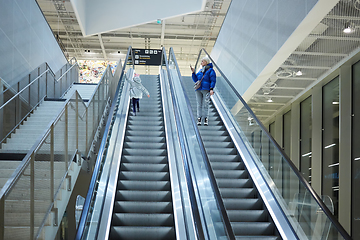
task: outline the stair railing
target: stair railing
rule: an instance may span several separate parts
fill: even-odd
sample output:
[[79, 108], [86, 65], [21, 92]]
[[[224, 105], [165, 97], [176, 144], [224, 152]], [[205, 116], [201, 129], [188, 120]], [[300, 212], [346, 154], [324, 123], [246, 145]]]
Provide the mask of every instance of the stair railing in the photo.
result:
[[2, 79], [0, 86], [1, 86], [0, 90], [7, 89], [0, 92], [0, 140], [0, 144], [6, 142], [6, 140], [44, 99], [45, 97], [50, 98], [59, 98], [70, 86], [73, 82], [78, 81], [78, 66], [76, 61], [72, 66], [66, 65], [55, 74], [47, 64], [43, 64], [37, 68], [20, 81], [11, 86]]
[[[199, 53], [195, 68], [200, 64], [200, 59], [205, 56], [209, 57], [214, 65], [214, 69], [217, 75], [217, 81], [215, 91], [220, 98], [224, 106], [224, 109], [231, 120], [239, 138], [247, 147], [249, 158], [243, 160], [251, 161], [261, 174], [271, 192], [272, 197], [274, 197], [291, 225], [300, 238], [314, 239], [314, 237], [320, 235], [314, 231], [313, 221], [307, 220], [317, 220], [320, 213], [323, 215], [322, 222], [316, 222], [322, 225], [316, 229], [328, 229], [330, 224], [330, 230], [324, 232], [332, 239], [342, 239], [351, 240], [350, 236], [332, 214], [328, 208], [305, 179], [282, 149], [269, 133], [221, 70], [206, 51], [203, 48]], [[291, 205], [295, 196], [307, 196], [301, 201], [306, 201], [306, 205], [317, 206], [315, 211], [303, 211], [295, 217], [293, 213]]]
[[[62, 197], [70, 195], [84, 159], [82, 155], [87, 156], [92, 148], [92, 142], [102, 121], [102, 116], [113, 97], [109, 95], [113, 92], [111, 88], [119, 81], [118, 76], [123, 72], [120, 60], [114, 75], [112, 74], [110, 66], [107, 67], [93, 95], [86, 105], [77, 91], [65, 102], [63, 107], [47, 127], [43, 134], [35, 143], [6, 183], [0, 192], [0, 240], [9, 239], [14, 237], [8, 222], [16, 209], [22, 209], [21, 214], [23, 218], [28, 219], [29, 225], [16, 232], [19, 239], [33, 239], [44, 238], [46, 228], [57, 228], [61, 220], [66, 207], [56, 203]], [[63, 78], [72, 71], [70, 69], [59, 77]], [[34, 84], [42, 78], [40, 76], [30, 84]]]

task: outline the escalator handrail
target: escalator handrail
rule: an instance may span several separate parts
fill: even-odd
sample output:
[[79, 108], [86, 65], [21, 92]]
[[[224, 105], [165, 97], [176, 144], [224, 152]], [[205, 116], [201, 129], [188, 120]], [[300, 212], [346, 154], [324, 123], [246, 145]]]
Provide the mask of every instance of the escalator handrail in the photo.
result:
[[[123, 77], [125, 68], [126, 68], [128, 59], [130, 54], [132, 54], [132, 47], [130, 46], [127, 53], [119, 80], [119, 83], [116, 90], [113, 102], [112, 102], [105, 128], [99, 149], [96, 161], [91, 180], [90, 181], [89, 188], [86, 196], [78, 226], [77, 233], [75, 239], [80, 240], [84, 232], [85, 226], [87, 220], [87, 216], [89, 211], [92, 197], [95, 187], [98, 175], [100, 170], [104, 155], [105, 150], [105, 146], [107, 142], [107, 138], [111, 128], [113, 115], [117, 104], [116, 100], [119, 96], [120, 92], [120, 81]], [[119, 60], [118, 67], [122, 66], [121, 65], [121, 60]]]
[[172, 47], [171, 46], [169, 54], [171, 54], [175, 64], [182, 88], [185, 97], [186, 103], [191, 119], [192, 124], [195, 130], [195, 134], [200, 147], [201, 154], [202, 154], [207, 171], [210, 178], [210, 182], [214, 192], [218, 207], [220, 208], [221, 215], [223, 219], [225, 225], [225, 229], [229, 239], [235, 239], [235, 235], [232, 229], [231, 224], [226, 211], [225, 206], [223, 201], [218, 187], [217, 186], [216, 180], [214, 174], [212, 170], [211, 165], [204, 146], [198, 127], [193, 114], [192, 111], [190, 101], [186, 93], [181, 74], [178, 65], [174, 52]]
[[201, 226], [201, 218], [199, 212], [198, 206], [196, 202], [196, 198], [193, 185], [192, 184], [192, 178], [190, 172], [188, 161], [188, 154], [185, 149], [184, 142], [184, 137], [180, 128], [180, 119], [178, 111], [178, 109], [175, 104], [176, 100], [174, 96], [174, 90], [172, 84], [172, 80], [169, 69], [170, 69], [169, 66], [166, 55], [166, 51], [164, 47], [163, 46], [162, 55], [163, 61], [161, 62], [165, 62], [165, 63], [167, 70], [171, 95], [175, 118], [177, 131], [179, 135], [182, 154], [184, 159], [184, 161], [183, 159], [185, 171], [186, 181], [189, 191], [189, 196], [191, 204], [192, 211], [194, 218], [196, 232], [197, 232], [199, 239], [205, 239], [204, 231], [203, 230]]
[[215, 65], [217, 69], [230, 87], [242, 103], [243, 105], [251, 115], [254, 119], [263, 132], [264, 132], [271, 142], [280, 153], [282, 157], [287, 163], [303, 185], [310, 193], [315, 200], [319, 206], [324, 212], [331, 222], [339, 232], [345, 240], [352, 240], [351, 236], [347, 232], [334, 216], [318, 195], [302, 175], [297, 168], [282, 149], [267, 130], [260, 120], [256, 116], [249, 106], [247, 105], [245, 101], [241, 96], [233, 85], [228, 79], [215, 62], [203, 47], [199, 53], [197, 61], [195, 67], [196, 67], [199, 60], [201, 56], [201, 52], [204, 51], [205, 53], [210, 59], [213, 65]]

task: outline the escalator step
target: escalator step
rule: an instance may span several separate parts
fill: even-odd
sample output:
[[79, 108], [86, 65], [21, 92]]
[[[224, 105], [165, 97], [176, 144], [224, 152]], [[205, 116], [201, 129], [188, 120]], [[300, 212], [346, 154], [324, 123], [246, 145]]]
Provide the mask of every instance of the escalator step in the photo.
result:
[[171, 192], [169, 191], [125, 191], [121, 190], [116, 192], [116, 201], [139, 201], [154, 202], [158, 201], [159, 202], [171, 201]]
[[150, 190], [157, 191], [170, 191], [170, 183], [167, 181], [133, 181], [123, 180], [119, 180], [118, 183], [117, 189], [120, 190], [129, 190], [148, 191], [152, 191]]
[[257, 191], [253, 188], [221, 188], [220, 190], [222, 198], [256, 198], [257, 196]]
[[145, 213], [149, 214], [158, 213], [172, 213], [172, 203], [170, 202], [138, 202], [120, 201], [116, 201], [114, 205], [114, 212], [117, 213]]
[[[168, 165], [166, 164], [147, 163], [121, 163], [122, 171], [128, 171], [147, 172], [167, 172], [168, 170]], [[149, 158], [149, 161], [151, 161], [151, 158], [147, 157]]]
[[263, 235], [272, 235], [274, 231], [274, 225], [269, 222], [232, 222], [231, 224], [233, 228], [233, 230], [236, 236], [241, 234], [242, 235], [252, 235], [256, 236]]
[[224, 199], [224, 204], [227, 210], [262, 210], [263, 207], [262, 202], [260, 199], [253, 199], [249, 198], [251, 199]]
[[231, 222], [263, 222], [268, 221], [268, 216], [266, 211], [264, 210], [230, 210], [228, 211], [228, 215], [229, 217]]
[[240, 179], [244, 179], [248, 178], [248, 172], [244, 170], [214, 170], [215, 177], [221, 179], [219, 178], [225, 179], [223, 178]]
[[[175, 239], [175, 229], [172, 227], [144, 227], [122, 226], [117, 226], [115, 227], [111, 227], [110, 235], [109, 240], [117, 239], [130, 240], [141, 240], [145, 239], [150, 240], [161, 240], [165, 239], [170, 240]], [[143, 237], [146, 236], [145, 238]]]
[[117, 213], [113, 215], [112, 222], [114, 226], [172, 226], [173, 222], [173, 215], [171, 214], [151, 214], [125, 213]]
[[249, 179], [217, 179], [218, 186], [221, 188], [252, 188], [253, 186], [253, 184], [251, 180]]
[[169, 173], [167, 172], [147, 172], [127, 171], [122, 171], [119, 176], [119, 180], [132, 180], [151, 181], [169, 181]]
[[148, 163], [157, 164], [167, 164], [167, 156], [153, 156], [150, 158], [147, 156], [122, 156], [121, 160], [123, 164], [128, 163], [143, 163], [150, 164]]

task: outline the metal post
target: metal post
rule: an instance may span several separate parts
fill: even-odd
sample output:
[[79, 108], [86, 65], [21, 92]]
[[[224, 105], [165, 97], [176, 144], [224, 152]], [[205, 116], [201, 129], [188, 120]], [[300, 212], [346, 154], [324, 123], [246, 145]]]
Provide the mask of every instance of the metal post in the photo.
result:
[[30, 164], [30, 240], [32, 240], [34, 239], [34, 235], [35, 229], [34, 230], [35, 222], [35, 216], [34, 218], [35, 212], [35, 200], [34, 202], [35, 194], [35, 153], [34, 151], [31, 155]]
[[50, 194], [51, 194], [50, 198], [53, 203], [55, 201], [54, 196], [54, 144], [55, 146], [54, 139], [54, 124], [51, 125], [50, 136]]
[[64, 141], [65, 147], [65, 164], [66, 164], [65, 168], [66, 168], [65, 170], [67, 171], [69, 165], [68, 152], [68, 105], [69, 107], [68, 103], [65, 107], [65, 143]]
[[5, 226], [4, 222], [5, 214], [5, 199], [3, 198], [1, 199], [0, 200], [0, 240], [4, 240], [5, 238], [5, 228], [4, 230]]
[[[3, 139], [4, 132], [3, 134], [4, 128], [3, 124], [4, 120], [4, 111], [2, 108], [0, 111], [0, 139]], [[4, 88], [3, 81], [0, 77], [0, 105], [1, 107], [4, 103], [4, 93], [3, 95]], [[1, 235], [0, 238], [1, 240]]]
[[86, 129], [85, 128], [86, 136], [86, 147], [85, 149], [87, 154], [89, 152], [88, 145], [88, 108], [86, 108], [86, 121], [85, 125]]
[[[19, 123], [21, 119], [21, 102], [20, 95], [18, 95], [15, 100], [15, 125]], [[20, 90], [20, 84], [18, 81], [18, 93]], [[29, 104], [30, 102], [30, 95], [29, 96]], [[28, 92], [30, 93], [30, 91]]]
[[76, 148], [78, 152], [79, 150], [79, 143], [78, 145], [79, 141], [79, 108], [78, 104], [79, 100], [79, 96], [76, 92]]

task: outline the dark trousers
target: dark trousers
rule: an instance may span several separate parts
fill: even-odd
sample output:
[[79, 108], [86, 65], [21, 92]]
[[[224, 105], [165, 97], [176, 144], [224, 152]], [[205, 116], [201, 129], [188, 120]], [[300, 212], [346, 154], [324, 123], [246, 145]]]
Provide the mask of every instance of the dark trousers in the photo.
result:
[[132, 98], [133, 113], [136, 113], [136, 111], [135, 104], [136, 106], [139, 111], [139, 99], [137, 98]]

